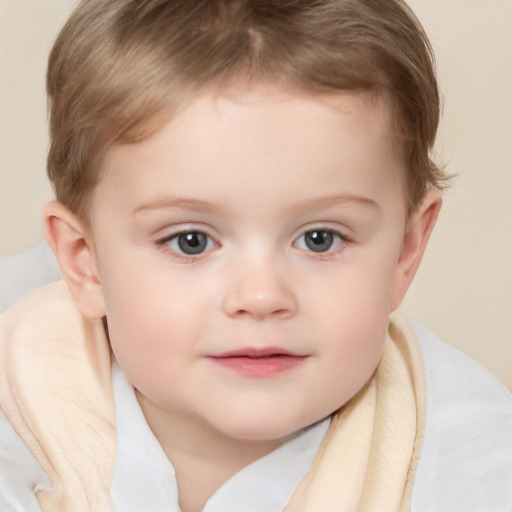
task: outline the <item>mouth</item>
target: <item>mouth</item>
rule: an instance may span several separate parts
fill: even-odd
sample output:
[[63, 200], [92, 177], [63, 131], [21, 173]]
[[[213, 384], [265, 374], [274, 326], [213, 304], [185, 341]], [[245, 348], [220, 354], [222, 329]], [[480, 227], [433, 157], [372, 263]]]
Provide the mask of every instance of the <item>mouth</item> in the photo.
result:
[[221, 367], [244, 376], [255, 377], [272, 377], [292, 369], [303, 363], [310, 356], [295, 353], [279, 348], [270, 347], [264, 348], [257, 348], [251, 347], [233, 351], [226, 352], [214, 355], [208, 357], [213, 363]]

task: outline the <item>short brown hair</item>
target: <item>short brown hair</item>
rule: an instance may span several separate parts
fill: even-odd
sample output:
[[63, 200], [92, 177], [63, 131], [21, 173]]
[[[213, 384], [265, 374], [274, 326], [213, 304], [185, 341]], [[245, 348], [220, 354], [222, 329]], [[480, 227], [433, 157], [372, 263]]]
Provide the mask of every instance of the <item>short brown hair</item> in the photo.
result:
[[430, 44], [420, 24], [402, 0], [84, 0], [67, 22], [56, 41], [50, 56], [47, 80], [50, 110], [51, 145], [48, 158], [48, 174], [58, 199], [85, 220], [91, 193], [99, 180], [99, 173], [104, 155], [113, 144], [135, 142], [148, 136], [157, 125], [154, 121], [185, 104], [192, 95], [212, 87], [221, 89], [269, 83], [306, 93], [328, 93], [344, 91], [366, 91], [385, 98], [392, 113], [396, 140], [407, 166], [407, 206], [412, 211], [428, 188], [441, 188], [443, 173], [430, 158], [439, 120], [440, 102]]

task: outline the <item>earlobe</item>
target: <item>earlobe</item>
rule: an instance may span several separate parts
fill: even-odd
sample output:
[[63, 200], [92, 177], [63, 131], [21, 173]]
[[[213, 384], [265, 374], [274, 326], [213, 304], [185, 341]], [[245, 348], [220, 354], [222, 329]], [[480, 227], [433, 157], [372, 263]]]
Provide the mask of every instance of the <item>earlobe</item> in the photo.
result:
[[55, 200], [46, 205], [44, 212], [44, 230], [46, 239], [58, 261], [62, 276], [70, 291], [80, 312], [88, 318], [102, 318], [106, 312], [102, 289], [98, 271], [93, 243], [83, 223], [68, 209], [62, 204]]
[[393, 292], [391, 299], [390, 310], [393, 311], [399, 306], [413, 279], [420, 264], [429, 239], [436, 222], [441, 206], [442, 202], [440, 194], [435, 191], [428, 191], [424, 196], [419, 207], [411, 216], [408, 221], [405, 232], [403, 244], [396, 270]]

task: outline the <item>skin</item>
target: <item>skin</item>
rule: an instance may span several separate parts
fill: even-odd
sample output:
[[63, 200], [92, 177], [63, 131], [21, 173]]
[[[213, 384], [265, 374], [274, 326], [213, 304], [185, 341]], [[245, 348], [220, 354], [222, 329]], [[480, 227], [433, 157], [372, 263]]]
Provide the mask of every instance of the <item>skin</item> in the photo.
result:
[[[440, 206], [439, 195], [428, 191], [417, 211], [407, 218], [403, 185], [405, 169], [391, 148], [389, 120], [385, 108], [361, 95], [345, 94], [333, 97], [298, 96], [260, 87], [237, 97], [200, 96], [147, 141], [112, 148], [107, 156], [99, 184], [93, 193], [90, 225], [86, 226], [58, 202], [46, 208], [46, 235], [59, 260], [64, 277], [82, 314], [92, 318], [107, 317], [112, 351], [125, 374], [133, 384], [146, 419], [176, 469], [182, 509], [199, 510], [214, 491], [241, 468], [274, 449], [296, 431], [331, 414], [353, 396], [370, 379], [383, 351], [389, 315], [400, 303], [416, 271]], [[239, 349], [262, 349], [271, 347], [302, 356], [292, 368], [269, 375], [247, 375], [220, 364], [212, 356]], [[185, 232], [207, 234], [205, 250], [195, 255], [183, 254], [176, 234]], [[311, 249], [308, 236], [315, 232], [325, 237], [332, 233], [332, 245], [320, 252]]]

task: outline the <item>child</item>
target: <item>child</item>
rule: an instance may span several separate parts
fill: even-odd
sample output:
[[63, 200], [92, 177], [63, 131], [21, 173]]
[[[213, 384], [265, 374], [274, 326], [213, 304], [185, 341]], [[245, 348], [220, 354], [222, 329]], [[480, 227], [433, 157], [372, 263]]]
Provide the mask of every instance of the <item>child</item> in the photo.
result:
[[439, 117], [439, 100], [428, 40], [411, 12], [400, 0], [253, 1], [86, 0], [63, 28], [50, 56], [48, 76], [52, 139], [47, 168], [58, 199], [45, 208], [46, 237], [58, 260], [64, 281], [34, 293], [3, 314], [1, 324], [0, 510], [34, 511], [379, 511], [503, 511], [512, 509], [512, 397], [494, 378], [418, 324], [414, 329], [390, 315], [398, 307], [417, 269], [440, 208], [443, 173], [430, 159]]

